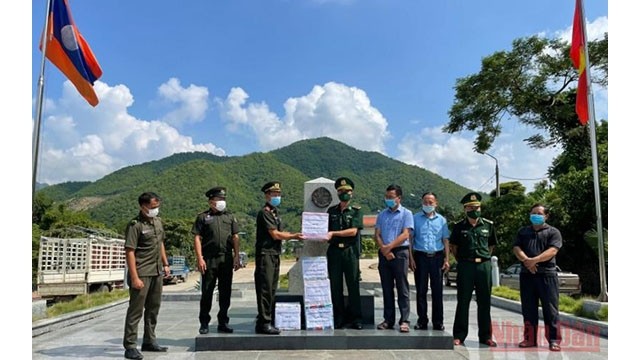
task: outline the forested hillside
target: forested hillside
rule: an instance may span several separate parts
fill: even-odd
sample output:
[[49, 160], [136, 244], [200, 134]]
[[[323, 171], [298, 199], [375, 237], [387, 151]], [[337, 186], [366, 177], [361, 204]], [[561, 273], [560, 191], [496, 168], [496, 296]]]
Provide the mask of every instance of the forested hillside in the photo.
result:
[[375, 213], [383, 208], [383, 198], [386, 187], [393, 182], [401, 185], [405, 193], [403, 204], [412, 210], [417, 210], [420, 205], [420, 195], [427, 190], [437, 192], [442, 206], [455, 211], [459, 210], [458, 200], [469, 190], [429, 171], [394, 160], [378, 153], [361, 151], [329, 138], [320, 138], [300, 141], [283, 148], [266, 153], [254, 153], [239, 157], [221, 157], [206, 153], [186, 153], [174, 155], [161, 160], [125, 167], [94, 182], [73, 182], [50, 186], [38, 191], [57, 202], [67, 204], [71, 210], [86, 210], [92, 220], [101, 222], [116, 231], [122, 231], [126, 223], [137, 211], [136, 196], [145, 191], [154, 191], [163, 197], [161, 217], [171, 219], [193, 219], [197, 213], [206, 209], [207, 203], [204, 193], [211, 187], [219, 185], [228, 187], [228, 208], [246, 221], [251, 222], [264, 200], [259, 188], [266, 182], [272, 180], [281, 181], [284, 191], [281, 209], [287, 224], [293, 227], [299, 226], [299, 215], [302, 210], [302, 199], [304, 182], [320, 177], [334, 179], [340, 176], [352, 177], [356, 184], [354, 201], [361, 205], [366, 213]]

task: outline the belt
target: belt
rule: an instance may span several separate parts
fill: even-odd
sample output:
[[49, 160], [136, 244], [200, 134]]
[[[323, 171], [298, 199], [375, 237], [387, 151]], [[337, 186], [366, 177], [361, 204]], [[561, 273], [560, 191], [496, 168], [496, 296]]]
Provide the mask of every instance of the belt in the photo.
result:
[[399, 246], [394, 248], [390, 251], [397, 251], [408, 250], [409, 248], [409, 246]]
[[349, 248], [351, 246], [355, 245], [355, 242], [340, 242], [336, 243], [330, 243], [330, 245], [341, 249]]
[[482, 263], [490, 260], [490, 258], [485, 258], [477, 257], [475, 258], [465, 258], [461, 260], [474, 263]]
[[423, 256], [430, 257], [435, 257], [440, 255], [444, 255], [444, 251], [442, 250], [434, 252], [426, 252], [417, 250], [413, 252]]

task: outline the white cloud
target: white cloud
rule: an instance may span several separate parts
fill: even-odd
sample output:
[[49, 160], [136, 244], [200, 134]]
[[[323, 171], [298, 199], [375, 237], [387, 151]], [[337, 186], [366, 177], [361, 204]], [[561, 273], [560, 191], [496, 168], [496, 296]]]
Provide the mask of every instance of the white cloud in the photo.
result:
[[[489, 192], [495, 188], [495, 169], [496, 161], [491, 157], [473, 152], [473, 134], [460, 135], [443, 133], [441, 127], [423, 128], [419, 133], [406, 134], [398, 146], [399, 155], [398, 159], [406, 163], [416, 165], [438, 174], [468, 188], [485, 192]], [[489, 153], [498, 160], [499, 176], [500, 183], [512, 181], [520, 181], [529, 191], [533, 190], [533, 185], [546, 177], [547, 169], [553, 159], [559, 152], [555, 149], [533, 149], [521, 140], [531, 136], [532, 130], [520, 127], [513, 133], [503, 132], [494, 144]]]
[[[202, 151], [224, 156], [225, 151], [211, 143], [195, 144], [191, 137], [180, 134], [177, 129], [162, 121], [139, 119], [128, 113], [128, 109], [133, 103], [133, 96], [125, 85], [110, 86], [100, 81], [96, 82], [94, 86], [101, 103], [95, 108], [88, 105], [69, 81], [65, 81], [61, 98], [57, 100], [47, 100], [44, 110], [44, 120], [41, 130], [41, 145], [37, 181], [52, 184], [67, 181], [94, 181], [124, 166], [160, 159], [179, 152]], [[172, 88], [183, 94], [179, 87]], [[180, 84], [171, 80], [167, 84]], [[187, 96], [182, 99], [188, 103]]]
[[175, 78], [172, 78], [158, 88], [158, 94], [165, 103], [170, 104], [177, 104], [178, 108], [163, 116], [162, 121], [174, 125], [180, 125], [184, 123], [200, 121], [204, 119], [208, 106], [208, 89], [205, 87], [197, 86], [192, 84], [187, 88], [182, 87], [179, 80]]
[[216, 100], [221, 108], [221, 116], [228, 123], [227, 128], [233, 132], [242, 132], [248, 129], [253, 132], [262, 150], [269, 150], [282, 147], [298, 140], [326, 136], [348, 144], [362, 150], [384, 152], [384, 140], [389, 137], [387, 120], [371, 103], [366, 93], [360, 89], [333, 82], [329, 82], [321, 86], [317, 85], [305, 96], [290, 98], [284, 103], [285, 115], [281, 118], [270, 110], [266, 103], [246, 103], [249, 96], [242, 88], [233, 88], [224, 101]]
[[[608, 16], [598, 17], [598, 18], [591, 22], [586, 19], [587, 29], [587, 36], [590, 42], [597, 39], [603, 39], [606, 32], [608, 32]], [[572, 35], [573, 23], [566, 28], [555, 33], [554, 36], [568, 43], [571, 43]]]

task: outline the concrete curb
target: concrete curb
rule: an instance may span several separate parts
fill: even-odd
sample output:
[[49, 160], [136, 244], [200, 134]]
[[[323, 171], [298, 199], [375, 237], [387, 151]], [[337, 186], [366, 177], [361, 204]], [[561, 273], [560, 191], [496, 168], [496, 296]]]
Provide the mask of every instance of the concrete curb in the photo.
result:
[[32, 323], [32, 337], [34, 337], [48, 332], [62, 328], [81, 322], [100, 316], [104, 310], [110, 309], [115, 307], [124, 306], [128, 303], [129, 299], [127, 298], [112, 303], [81, 311], [62, 315], [56, 318], [39, 320]]
[[[608, 323], [606, 322], [579, 317], [574, 316], [566, 313], [560, 312], [560, 321], [566, 326], [576, 329], [585, 331], [591, 334], [600, 336], [608, 339]], [[521, 313], [521, 306], [520, 302], [498, 297], [492, 295], [491, 300], [491, 305], [494, 306], [517, 313]], [[539, 317], [542, 323], [543, 316], [542, 310], [539, 308]]]

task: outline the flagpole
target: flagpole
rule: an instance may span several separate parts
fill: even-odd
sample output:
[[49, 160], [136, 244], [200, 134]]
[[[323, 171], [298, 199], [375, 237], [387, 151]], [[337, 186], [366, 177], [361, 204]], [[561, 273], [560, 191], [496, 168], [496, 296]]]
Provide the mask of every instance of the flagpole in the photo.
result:
[[595, 113], [591, 83], [590, 68], [588, 49], [588, 40], [585, 20], [584, 6], [582, 1], [580, 1], [582, 21], [582, 28], [584, 41], [585, 63], [585, 73], [586, 75], [589, 122], [589, 128], [591, 149], [595, 202], [598, 242], [599, 269], [600, 277], [600, 285], [601, 291], [598, 300], [604, 302], [608, 302], [608, 294], [606, 278], [606, 272], [602, 220], [600, 199], [599, 178], [599, 170], [597, 158], [597, 150], [595, 122]]
[[41, 39], [42, 53], [42, 58], [40, 68], [40, 73], [38, 83], [36, 103], [36, 116], [33, 132], [32, 147], [33, 145], [32, 154], [32, 201], [35, 201], [35, 195], [37, 175], [38, 161], [39, 156], [40, 134], [43, 102], [44, 86], [44, 76], [48, 30], [49, 17], [51, 1], [47, 0], [47, 3], [45, 15], [45, 24]]

